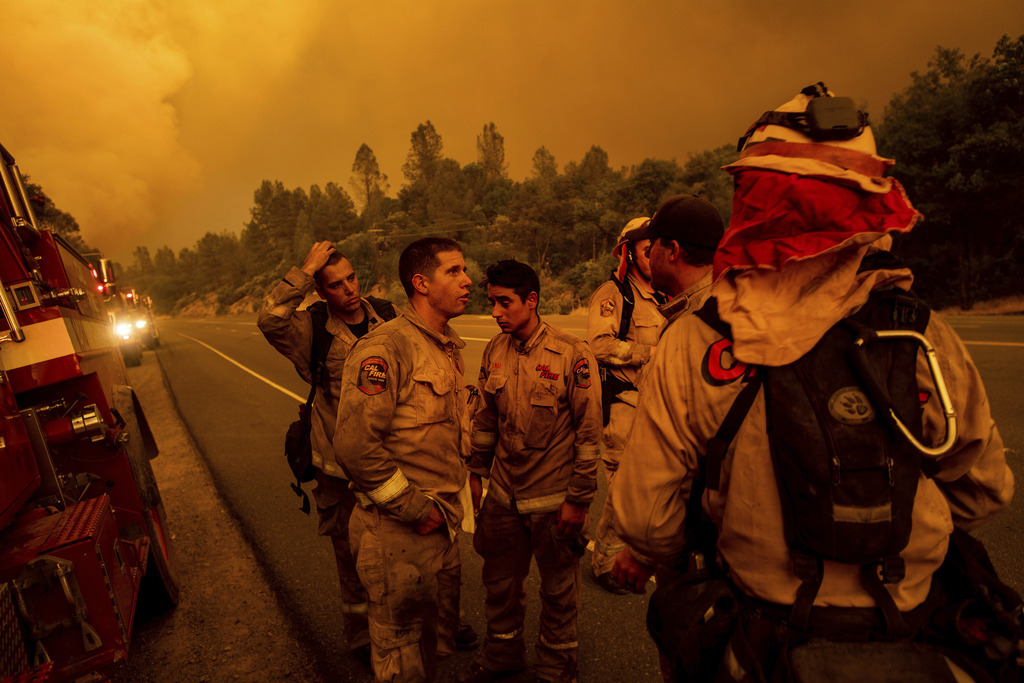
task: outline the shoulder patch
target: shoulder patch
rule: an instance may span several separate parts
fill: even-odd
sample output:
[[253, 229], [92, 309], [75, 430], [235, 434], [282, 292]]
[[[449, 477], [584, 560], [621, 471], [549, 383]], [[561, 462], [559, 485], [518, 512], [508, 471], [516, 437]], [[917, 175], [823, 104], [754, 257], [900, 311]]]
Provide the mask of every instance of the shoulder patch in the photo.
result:
[[600, 301], [600, 313], [601, 317], [610, 317], [614, 314], [615, 308], [615, 302], [612, 298], [608, 298]]
[[386, 361], [382, 358], [378, 356], [370, 356], [362, 361], [360, 365], [360, 372], [357, 385], [359, 390], [365, 394], [371, 396], [381, 393], [387, 389], [387, 375], [388, 367]]
[[591, 374], [588, 360], [584, 358], [576, 362], [572, 370], [574, 379], [574, 383], [577, 388], [586, 389], [590, 388], [592, 383], [591, 378]]

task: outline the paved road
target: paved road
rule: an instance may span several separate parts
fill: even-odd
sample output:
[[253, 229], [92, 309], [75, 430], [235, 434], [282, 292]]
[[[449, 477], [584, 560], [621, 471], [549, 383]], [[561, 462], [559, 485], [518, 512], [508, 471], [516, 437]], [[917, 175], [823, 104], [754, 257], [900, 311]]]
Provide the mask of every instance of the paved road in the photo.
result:
[[[328, 542], [315, 536], [315, 521], [297, 512], [298, 501], [285, 484], [289, 475], [282, 453], [283, 434], [308, 390], [291, 366], [265, 342], [250, 317], [242, 319], [160, 320], [162, 341], [158, 356], [187, 425], [208, 461], [219, 489], [231, 506], [287, 608], [310, 639], [326, 680], [355, 680], [346, 673], [351, 663], [340, 650], [340, 622], [334, 565]], [[644, 624], [646, 598], [637, 596], [612, 597], [585, 579], [581, 620], [581, 679], [591, 681], [658, 681], [654, 649], [646, 635]], [[1019, 474], [1024, 443], [1020, 390], [1024, 367], [1024, 317], [963, 318], [950, 319], [963, 337], [984, 378], [996, 418], [1008, 448], [1012, 468]], [[1024, 518], [1024, 504], [1018, 504], [980, 532], [1003, 576], [1020, 591], [1024, 586], [1024, 567], [1019, 560]], [[484, 627], [480, 564], [465, 533], [461, 541], [464, 566], [464, 608], [467, 618], [481, 633]], [[475, 374], [484, 345], [498, 329], [487, 316], [462, 316], [455, 325], [466, 341], [467, 377]], [[529, 590], [528, 643], [535, 637], [538, 606], [535, 576]], [[553, 316], [550, 321], [583, 336], [585, 318]], [[470, 661], [471, 655], [459, 654], [440, 671], [449, 674]], [[605, 492], [602, 474], [600, 495], [591, 511], [598, 513]], [[509, 681], [532, 680], [525, 675]]]
[[[283, 457], [283, 436], [308, 390], [291, 365], [265, 342], [251, 319], [160, 320], [162, 344], [157, 353], [184, 420], [208, 462], [215, 481], [237, 518], [279, 595], [316, 652], [324, 680], [362, 680], [362, 669], [353, 666], [344, 652], [340, 635], [341, 622], [336, 573], [328, 541], [315, 535], [315, 519], [303, 516], [287, 483], [290, 475]], [[596, 587], [585, 570], [581, 612], [581, 679], [589, 681], [659, 681], [655, 652], [645, 629], [646, 597], [633, 595], [613, 596]], [[467, 620], [482, 634], [484, 626], [480, 560], [471, 547], [471, 536], [462, 533], [463, 605]], [[475, 377], [486, 340], [499, 330], [490, 318], [465, 316], [457, 327], [467, 342], [465, 357], [469, 377]], [[539, 583], [535, 571], [528, 584], [527, 643], [536, 641]], [[456, 670], [472, 662], [471, 654], [459, 653], [440, 670], [441, 680], [450, 680]], [[591, 510], [598, 514], [604, 498], [604, 482], [601, 474], [599, 495]], [[566, 327], [582, 334], [583, 318], [570, 318]], [[534, 680], [529, 672], [505, 680], [515, 683]], [[589, 553], [584, 557], [585, 569], [589, 569]]]

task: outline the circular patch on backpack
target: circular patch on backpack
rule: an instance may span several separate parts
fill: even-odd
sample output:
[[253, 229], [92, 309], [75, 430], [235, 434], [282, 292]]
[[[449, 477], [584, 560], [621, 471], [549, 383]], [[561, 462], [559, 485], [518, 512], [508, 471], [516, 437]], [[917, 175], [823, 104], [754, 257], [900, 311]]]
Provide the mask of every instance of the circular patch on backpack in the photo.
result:
[[833, 418], [844, 424], [853, 425], [863, 424], [874, 419], [876, 414], [874, 409], [867, 396], [859, 387], [849, 386], [838, 389], [830, 398], [828, 405], [829, 411]]

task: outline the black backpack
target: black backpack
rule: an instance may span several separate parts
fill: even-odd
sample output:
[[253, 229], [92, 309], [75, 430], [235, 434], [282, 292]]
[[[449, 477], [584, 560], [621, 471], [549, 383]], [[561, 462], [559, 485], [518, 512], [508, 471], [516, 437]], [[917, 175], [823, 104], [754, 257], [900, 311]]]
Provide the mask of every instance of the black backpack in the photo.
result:
[[[916, 378], [918, 341], [903, 337], [879, 341], [878, 331], [904, 330], [921, 334], [927, 326], [930, 310], [912, 294], [892, 287], [875, 291], [860, 311], [834, 325], [808, 353], [787, 366], [756, 366], [750, 383], [764, 385], [768, 438], [782, 506], [786, 539], [794, 558], [794, 572], [802, 582], [789, 621], [797, 629], [805, 628], [823, 576], [823, 559], [862, 566], [862, 585], [877, 603], [885, 619], [887, 631], [897, 634], [903, 626], [897, 607], [883, 584], [903, 580], [906, 565], [899, 554], [908, 545], [917, 481], [922, 470], [932, 475], [934, 461], [924, 459], [921, 451], [904, 436], [903, 428], [920, 443], [922, 411]], [[743, 407], [731, 410], [718, 434], [709, 442], [706, 467], [707, 488], [717, 489], [722, 458], [753, 400], [736, 401]], [[716, 299], [710, 299], [696, 315], [728, 338], [732, 332], [718, 317]]]
[[[310, 511], [309, 498], [300, 485], [314, 479], [316, 470], [312, 463], [311, 434], [312, 403], [318, 386], [327, 391], [326, 360], [334, 340], [333, 335], [325, 329], [329, 311], [324, 301], [317, 301], [307, 308], [311, 315], [312, 332], [313, 336], [310, 361], [311, 387], [306, 402], [299, 405], [299, 419], [290, 424], [285, 437], [285, 454], [290, 469], [296, 481], [290, 484], [294, 493], [303, 499], [301, 510], [308, 515]], [[386, 321], [394, 319], [397, 315], [397, 308], [389, 301], [371, 296], [366, 298], [379, 317]]]

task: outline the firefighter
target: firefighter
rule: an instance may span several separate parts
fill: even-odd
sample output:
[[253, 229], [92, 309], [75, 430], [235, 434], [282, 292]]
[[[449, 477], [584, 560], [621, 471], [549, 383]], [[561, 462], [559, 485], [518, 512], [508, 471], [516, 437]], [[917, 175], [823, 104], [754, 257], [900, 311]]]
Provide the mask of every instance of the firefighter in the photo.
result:
[[[731, 326], [728, 338], [700, 316], [671, 321], [663, 332], [656, 357], [647, 369], [628, 450], [634, 457], [622, 463], [612, 494], [620, 533], [630, 545], [664, 565], [684, 567], [688, 495], [706, 459], [704, 455], [745, 386], [752, 383], [761, 367], [786, 367], [817, 348], [826, 331], [865, 305], [872, 293], [889, 287], [896, 296], [908, 289], [913, 275], [888, 253], [892, 231], [909, 231], [919, 218], [897, 181], [882, 174], [892, 162], [877, 156], [867, 117], [817, 84], [757, 122], [740, 142], [740, 158], [726, 168], [734, 175], [736, 190], [731, 224], [714, 257], [714, 298], [720, 319]], [[1014, 484], [977, 370], [950, 325], [932, 313], [924, 333], [937, 350], [957, 420], [953, 433], [924, 353], [917, 354], [916, 366], [890, 369], [917, 378], [912, 400], [915, 411], [923, 401], [922, 432], [931, 444], [956, 435], [932, 476], [914, 472], [909, 541], [900, 554], [903, 578], [818, 556], [800, 564], [787, 540], [780, 489], [769, 441], [787, 432], [779, 426], [770, 434], [767, 409], [780, 416], [786, 407], [764, 402], [765, 389], [758, 387], [721, 463], [719, 483], [708, 487], [698, 505], [717, 530], [717, 549], [742, 607], [738, 626], [710, 670], [722, 680], [772, 680], [775, 664], [794, 661], [780, 657], [786, 642], [824, 635], [833, 640], [877, 641], [893, 634], [890, 626], [920, 618], [954, 527], [974, 528], [1010, 503]], [[623, 584], [641, 592], [648, 572], [618, 564], [614, 570]], [[652, 246], [651, 261], [656, 275], [667, 254], [689, 247], [660, 238]], [[847, 414], [835, 403], [826, 411], [836, 419], [854, 425], [867, 411]], [[708, 652], [709, 641], [682, 640], [691, 655]], [[865, 523], [886, 518], [845, 512], [844, 523]], [[813, 595], [805, 614], [793, 607]], [[847, 477], [835, 469], [832, 485], [838, 486]], [[821, 581], [816, 591], [798, 574]], [[811, 522], [834, 525], [832, 514]], [[839, 666], [862, 667], [865, 658]], [[878, 671], [853, 674], [868, 680]], [[819, 424], [825, 416], [803, 415]], [[710, 636], [696, 627], [691, 635]]]
[[453, 654], [459, 620], [460, 566], [458, 533], [464, 512], [458, 496], [467, 478], [461, 452], [461, 414], [466, 403], [461, 349], [466, 345], [447, 322], [465, 311], [471, 283], [459, 243], [447, 238], [431, 237], [412, 242], [400, 255], [399, 276], [410, 302], [397, 319], [367, 334], [345, 363], [334, 443], [336, 461], [349, 473], [358, 504], [351, 517], [350, 532], [357, 570], [368, 595], [373, 670], [376, 681], [419, 681], [435, 679], [437, 658]]
[[333, 338], [325, 365], [328, 382], [317, 388], [313, 402], [310, 438], [317, 482], [314, 492], [319, 518], [318, 534], [330, 537], [334, 549], [341, 588], [345, 638], [354, 655], [364, 663], [369, 664], [369, 641], [366, 593], [358, 577], [349, 542], [348, 523], [355, 501], [344, 472], [331, 455], [341, 378], [345, 359], [358, 338], [381, 324], [383, 319], [369, 302], [360, 296], [359, 282], [350, 261], [328, 241], [314, 243], [300, 267], [292, 267], [265, 300], [257, 319], [257, 325], [271, 345], [292, 362], [306, 383], [312, 383], [310, 364], [314, 332], [313, 317], [308, 310], [297, 310], [312, 289], [327, 303], [328, 314], [326, 328]]
[[[640, 230], [650, 218], [640, 217], [630, 221], [623, 227], [612, 253], [619, 262], [610, 279], [596, 289], [590, 300], [587, 335], [589, 344], [599, 365], [602, 390], [604, 465], [609, 489], [619, 464], [627, 435], [632, 424], [637, 398], [637, 377], [639, 370], [651, 357], [664, 318], [657, 308], [665, 302], [663, 296], [652, 286], [649, 260], [645, 252], [651, 240], [636, 238]], [[595, 533], [591, 566], [598, 584], [607, 591], [617, 595], [628, 592], [614, 582], [611, 571], [615, 557], [625, 547], [612, 526], [613, 513], [607, 497]]]
[[[599, 390], [591, 374], [597, 363], [585, 342], [540, 320], [537, 312], [540, 285], [536, 274], [528, 265], [511, 260], [498, 262], [487, 269], [485, 284], [500, 333], [489, 342], [483, 354], [479, 383], [481, 405], [475, 416], [471, 437], [470, 488], [477, 519], [474, 547], [483, 558], [483, 581], [486, 591], [487, 632], [479, 659], [461, 674], [458, 680], [479, 683], [525, 669], [526, 646], [523, 633], [526, 600], [523, 586], [533, 557], [539, 567], [541, 608], [536, 670], [538, 681], [575, 681], [578, 662], [577, 618], [580, 589], [580, 559], [584, 551], [587, 512], [596, 490], [597, 461], [601, 450], [601, 407]], [[481, 508], [482, 478], [489, 478], [489, 487]]]

